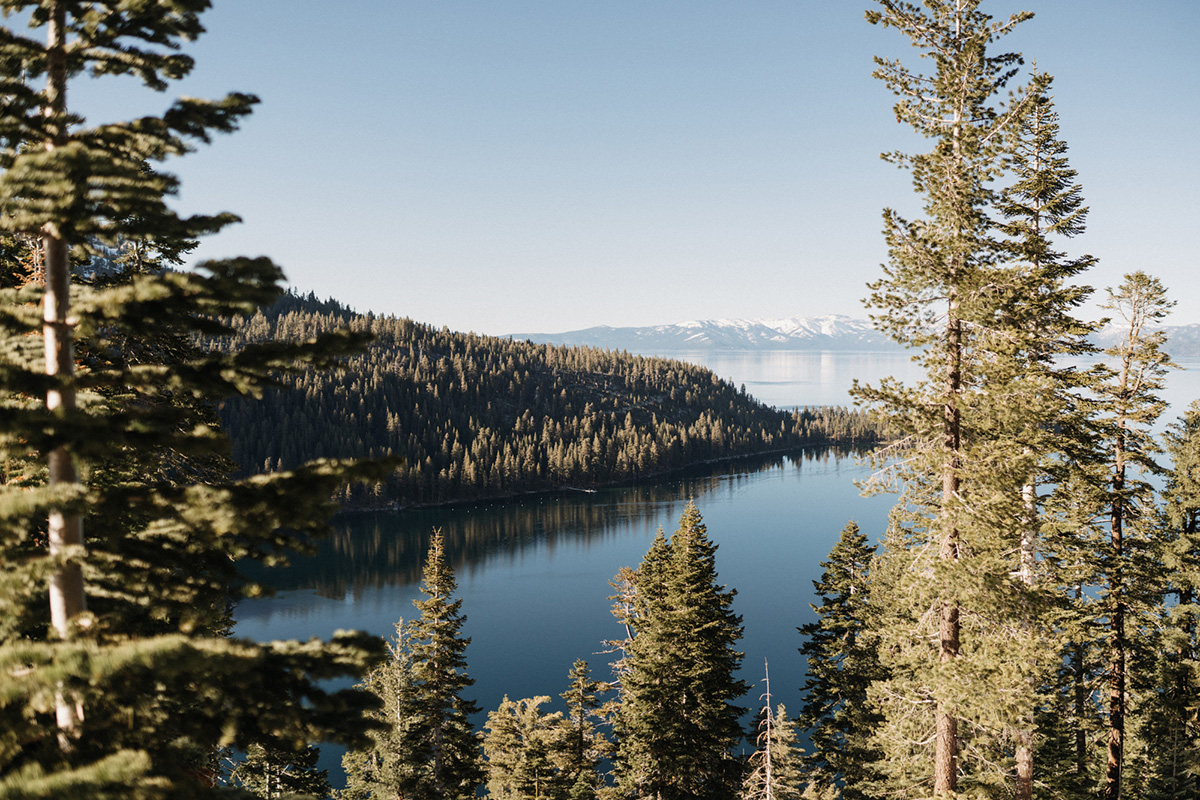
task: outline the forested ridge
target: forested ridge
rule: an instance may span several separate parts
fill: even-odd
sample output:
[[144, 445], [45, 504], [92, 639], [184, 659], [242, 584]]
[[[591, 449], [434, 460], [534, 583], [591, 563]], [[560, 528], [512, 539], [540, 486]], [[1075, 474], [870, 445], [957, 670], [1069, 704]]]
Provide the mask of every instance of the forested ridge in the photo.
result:
[[708, 460], [798, 448], [808, 444], [872, 442], [879, 438], [878, 429], [863, 413], [838, 407], [782, 411], [765, 405], [703, 367], [677, 361], [583, 347], [562, 347], [440, 329], [407, 319], [355, 313], [337, 303], [291, 293], [251, 317], [234, 320], [235, 337], [207, 343], [210, 348], [235, 350], [252, 343], [298, 341], [343, 328], [369, 333], [374, 339], [362, 353], [348, 357], [332, 370], [287, 374], [259, 400], [237, 398], [221, 406], [221, 420], [233, 443], [233, 456], [245, 471], [289, 469], [312, 458], [400, 457], [404, 462], [386, 483], [344, 487], [340, 501], [349, 506], [413, 505], [501, 496], [564, 487], [586, 487], [635, 480]]

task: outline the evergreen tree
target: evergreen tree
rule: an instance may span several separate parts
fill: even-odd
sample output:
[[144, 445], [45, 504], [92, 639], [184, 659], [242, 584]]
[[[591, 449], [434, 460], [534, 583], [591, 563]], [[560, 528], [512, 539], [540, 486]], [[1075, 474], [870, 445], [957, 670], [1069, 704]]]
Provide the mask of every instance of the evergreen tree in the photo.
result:
[[400, 620], [395, 627], [395, 635], [388, 645], [388, 658], [365, 676], [359, 687], [378, 698], [377, 708], [367, 713], [374, 724], [363, 747], [347, 750], [341, 762], [347, 778], [347, 786], [340, 796], [348, 800], [405, 796], [416, 796], [424, 763], [417, 742], [422, 722], [415, 708], [415, 692], [407, 630], [404, 620]]
[[[292, 748], [319, 739], [354, 740], [360, 732], [361, 693], [324, 691], [317, 682], [360, 672], [379, 649], [371, 637], [341, 633], [331, 642], [257, 644], [220, 638], [229, 602], [261, 589], [236, 577], [238, 559], [275, 560], [322, 529], [334, 506], [327, 499], [348, 473], [340, 464], [321, 464], [272, 477], [230, 482], [220, 472], [224, 443], [202, 408], [232, 394], [255, 394], [297, 358], [314, 360], [326, 346], [265, 345], [213, 356], [159, 345], [230, 333], [221, 319], [248, 312], [277, 295], [282, 275], [266, 258], [207, 262], [194, 273], [141, 273], [117, 284], [71, 285], [71, 259], [86, 262], [101, 246], [136, 241], [161, 253], [234, 220], [232, 214], [179, 218], [165, 204], [177, 181], [150, 166], [236, 126], [256, 100], [238, 93], [218, 101], [178, 100], [161, 116], [91, 127], [66, 104], [68, 84], [79, 76], [134, 75], [155, 91], [190, 72], [192, 61], [178, 47], [203, 31], [198, 18], [208, 3], [153, 2], [99, 6], [53, 0], [0, 2], [35, 32], [30, 36], [0, 28], [5, 101], [0, 112], [0, 228], [24, 242], [42, 281], [6, 289], [0, 299], [0, 368], [5, 392], [0, 417], [0, 453], [9, 476], [1, 500], [0, 669], [7, 676], [0, 704], [0, 795], [123, 797], [200, 796], [210, 792], [215, 751], [270, 739]], [[6, 281], [22, 285], [19, 268], [5, 266]], [[49, 603], [33, 600], [49, 586]], [[140, 464], [161, 465], [139, 476]], [[44, 92], [29, 84], [45, 76]]]
[[566, 800], [573, 784], [566, 772], [561, 758], [566, 752], [564, 745], [569, 730], [561, 713], [542, 714], [539, 709], [540, 705], [549, 701], [548, 695], [513, 702], [505, 696], [498, 709], [489, 713], [483, 744], [486, 760], [488, 796], [503, 800]]
[[[1001, 103], [998, 96], [1018, 70], [1019, 54], [991, 54], [992, 44], [1031, 14], [994, 21], [975, 0], [934, 0], [920, 4], [882, 0], [867, 19], [902, 31], [934, 66], [931, 75], [918, 74], [897, 61], [878, 59], [878, 75], [899, 98], [895, 116], [934, 143], [929, 153], [885, 156], [911, 171], [916, 189], [924, 198], [925, 219], [907, 220], [889, 209], [884, 216], [890, 260], [870, 297], [877, 325], [901, 342], [921, 349], [927, 380], [909, 388], [890, 380], [858, 394], [881, 409], [903, 438], [880, 456], [903, 489], [880, 566], [889, 581], [873, 591], [883, 602], [880, 629], [888, 676], [872, 693], [885, 716], [875, 741], [883, 751], [889, 791], [910, 796], [950, 796], [970, 790], [1000, 792], [1010, 781], [1018, 798], [1033, 793], [1033, 733], [1039, 690], [1056, 664], [1048, 638], [1055, 607], [1051, 586], [1036, 581], [1042, 503], [1037, 486], [1057, 481], [1053, 468], [1070, 462], [1071, 448], [1061, 440], [1080, 434], [1076, 377], [1053, 362], [1059, 354], [1084, 352], [1087, 329], [1071, 316], [1089, 290], [1068, 283], [1091, 259], [1068, 259], [1053, 249], [1052, 237], [1078, 233], [1084, 214], [1042, 75]], [[997, 188], [1007, 172], [1012, 181], [1002, 194]], [[1047, 426], [1046, 419], [1063, 420], [1062, 428]]]
[[819, 619], [798, 629], [806, 639], [799, 651], [807, 658], [807, 677], [803, 691], [805, 699], [797, 721], [808, 732], [807, 783], [847, 800], [862, 800], [868, 796], [865, 787], [873, 775], [872, 765], [880, 756], [869, 741], [878, 717], [868, 701], [868, 687], [884, 675], [877, 652], [877, 639], [872, 630], [869, 587], [871, 562], [876, 550], [853, 522], [846, 524], [827, 561], [820, 562], [824, 571], [820, 580], [813, 583], [822, 605], [812, 606]]
[[594, 725], [601, 703], [597, 694], [606, 690], [608, 685], [592, 680], [586, 660], [576, 660], [570, 672], [570, 686], [561, 696], [567, 703], [567, 712], [542, 713], [539, 707], [550, 699], [545, 696], [512, 701], [505, 697], [499, 708], [489, 713], [483, 745], [486, 758], [487, 787], [489, 796], [507, 798], [549, 798], [553, 800], [583, 800], [596, 797], [601, 785], [600, 761], [609, 751], [608, 742]]
[[452, 567], [446, 562], [444, 540], [440, 531], [433, 532], [420, 586], [425, 598], [412, 601], [421, 614], [416, 620], [398, 623], [389, 661], [368, 676], [362, 687], [378, 697], [382, 707], [375, 717], [382, 730], [372, 733], [369, 746], [348, 752], [343, 761], [348, 780], [346, 798], [379, 798], [400, 796], [433, 800], [455, 800], [472, 797], [483, 778], [478, 738], [469, 719], [479, 708], [460, 694], [474, 682], [466, 673], [465, 649], [471, 640], [460, 636], [465, 617], [460, 613], [462, 600], [452, 598], [457, 589]]
[[[976, 436], [989, 442], [995, 455], [976, 491], [1019, 492], [1019, 502], [995, 504], [991, 523], [1000, 529], [1014, 513], [1021, 517], [1016, 573], [1024, 592], [1014, 610], [1021, 614], [1019, 629], [1006, 632], [1036, 650], [1050, 653], [1062, 605], [1057, 576], [1047, 574], [1049, 544], [1045, 541], [1048, 522], [1042, 485], [1061, 488], [1071, 484], [1070, 473], [1086, 458], [1090, 435], [1087, 424], [1088, 405], [1080, 399], [1093, 377], [1060, 359], [1094, 352], [1086, 337], [1096, 326], [1080, 322], [1073, 314], [1092, 290], [1070, 282], [1096, 261], [1091, 255], [1071, 258], [1056, 248], [1056, 241], [1083, 233], [1088, 210], [1083, 204], [1081, 187], [1067, 157], [1067, 144], [1059, 138], [1059, 122], [1050, 93], [1053, 78], [1036, 72], [1008, 134], [1008, 185], [1000, 192], [996, 205], [1003, 219], [996, 227], [1008, 237], [1000, 244], [1007, 259], [992, 271], [992, 292], [1004, 316], [1003, 324], [981, 334], [986, 349], [998, 354], [981, 363], [980, 382], [991, 390], [990, 414]], [[1034, 790], [1035, 727], [1043, 689], [1051, 683], [1052, 662], [1030, 662], [1017, 716], [1013, 724], [1016, 800], [1032, 800]]]
[[439, 530], [432, 538], [420, 589], [427, 597], [413, 602], [421, 615], [408, 626], [415, 691], [415, 709], [421, 718], [423, 745], [429, 755], [427, 797], [449, 800], [472, 797], [482, 778], [478, 739], [468, 717], [480, 711], [474, 702], [462, 698], [461, 693], [475, 682], [466, 673], [465, 650], [471, 639], [460, 637], [465, 618], [460, 612], [462, 599], [452, 599], [457, 589], [453, 570], [446, 561], [444, 540]]
[[1173, 306], [1159, 280], [1140, 272], [1128, 274], [1105, 305], [1120, 317], [1124, 335], [1116, 346], [1106, 351], [1117, 363], [1108, 380], [1098, 385], [1100, 412], [1096, 422], [1103, 459], [1096, 459], [1092, 498], [1101, 524], [1089, 527], [1094, 537], [1089, 543], [1096, 551], [1090, 583], [1102, 587], [1095, 614], [1103, 620], [1102, 640], [1108, 649], [1108, 754], [1103, 793], [1105, 800], [1121, 798], [1129, 695], [1136, 689], [1130, 679], [1131, 660], [1136, 656], [1137, 633], [1161, 598], [1159, 555], [1154, 522], [1153, 489], [1145, 477], [1160, 470], [1153, 458], [1157, 447], [1150, 429], [1166, 406], [1158, 395], [1171, 362], [1162, 348], [1166, 337], [1154, 328]]
[[734, 649], [741, 635], [740, 617], [731, 611], [734, 592], [717, 585], [714, 545], [694, 504], [690, 501], [669, 541], [660, 531], [637, 572], [631, 617], [625, 619], [634, 634], [626, 646], [625, 670], [620, 677], [620, 696], [615, 725], [617, 743], [614, 758], [616, 788], [621, 797], [669, 800], [676, 798], [732, 798], [739, 790], [740, 768], [730, 751], [743, 736], [738, 722], [742, 709], [732, 704], [747, 691], [744, 682], [734, 677], [743, 655]]
[[1168, 578], [1167, 588], [1174, 599], [1159, 611], [1161, 631], [1153, 685], [1140, 709], [1139, 738], [1148, 745], [1147, 786], [1143, 796], [1150, 800], [1172, 800], [1196, 796], [1200, 789], [1200, 643], [1197, 638], [1200, 615], [1200, 415], [1200, 401], [1195, 401], [1164, 436], [1170, 465], [1162, 495], [1166, 528], [1162, 566]]
[[559, 696], [565, 701], [567, 709], [565, 720], [567, 731], [563, 760], [567, 783], [571, 787], [572, 797], [578, 794], [593, 797], [601, 785], [600, 763], [611, 751], [610, 743], [598, 728], [596, 722], [603, 717], [599, 710], [602, 706], [600, 695], [608, 691], [609, 684], [592, 679], [588, 662], [579, 658], [573, 664], [569, 674], [569, 687]]
[[320, 800], [329, 796], [331, 792], [327, 770], [320, 770], [316, 768], [319, 751], [316, 747], [306, 746], [298, 751], [277, 748], [267, 745], [255, 744], [250, 746], [245, 759], [236, 766], [230, 777], [232, 784], [248, 791], [262, 800], [279, 800], [297, 795], [311, 796]]

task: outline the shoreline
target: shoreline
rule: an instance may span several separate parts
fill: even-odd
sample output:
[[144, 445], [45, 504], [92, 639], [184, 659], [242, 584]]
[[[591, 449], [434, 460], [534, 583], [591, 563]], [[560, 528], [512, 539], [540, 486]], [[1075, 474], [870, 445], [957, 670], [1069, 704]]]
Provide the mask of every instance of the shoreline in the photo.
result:
[[334, 518], [370, 513], [396, 513], [404, 511], [454, 507], [479, 503], [500, 503], [516, 499], [545, 495], [573, 493], [597, 494], [598, 490], [634, 486], [647, 482], [659, 481], [672, 475], [679, 474], [707, 465], [722, 464], [761, 457], [782, 456], [817, 448], [834, 448], [872, 450], [880, 444], [880, 439], [867, 442], [846, 442], [834, 441], [814, 442], [781, 448], [715, 457], [661, 471], [645, 473], [636, 478], [596, 483], [591, 486], [561, 486], [467, 498], [459, 498], [435, 502], [402, 504], [396, 501], [379, 506], [353, 507], [342, 507], [335, 513]]

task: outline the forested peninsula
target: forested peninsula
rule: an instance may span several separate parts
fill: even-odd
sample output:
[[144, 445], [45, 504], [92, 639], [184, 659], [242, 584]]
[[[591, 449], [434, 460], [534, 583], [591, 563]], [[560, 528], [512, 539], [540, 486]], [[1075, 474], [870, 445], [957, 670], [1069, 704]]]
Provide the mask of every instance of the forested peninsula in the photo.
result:
[[638, 480], [703, 462], [823, 444], [857, 444], [879, 441], [881, 431], [863, 412], [837, 406], [783, 411], [764, 404], [705, 368], [679, 361], [584, 347], [562, 347], [452, 331], [400, 318], [356, 313], [335, 301], [291, 293], [250, 317], [233, 319], [234, 336], [207, 342], [209, 348], [234, 352], [247, 345], [274, 341], [296, 343], [342, 328], [371, 335], [370, 345], [328, 370], [312, 368], [286, 374], [259, 399], [238, 397], [220, 406], [221, 424], [231, 437], [234, 457], [244, 472], [287, 470], [315, 458], [399, 458], [402, 462], [386, 482], [346, 485], [337, 499], [347, 508], [411, 506], [500, 497], [563, 488], [586, 488]]

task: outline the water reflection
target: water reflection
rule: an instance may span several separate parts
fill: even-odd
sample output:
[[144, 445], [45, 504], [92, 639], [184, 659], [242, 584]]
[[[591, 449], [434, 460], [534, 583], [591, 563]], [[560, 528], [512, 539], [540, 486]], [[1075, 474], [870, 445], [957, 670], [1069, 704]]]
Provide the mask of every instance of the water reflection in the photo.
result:
[[737, 494], [757, 475], [783, 469], [834, 463], [862, 454], [862, 450], [841, 448], [811, 448], [794, 453], [755, 457], [730, 463], [709, 464], [673, 475], [671, 480], [595, 492], [569, 491], [491, 503], [348, 515], [336, 521], [334, 533], [320, 542], [314, 557], [293, 556], [290, 567], [265, 571], [249, 567], [249, 576], [282, 591], [308, 590], [324, 599], [340, 601], [369, 589], [417, 584], [433, 529], [443, 530], [449, 560], [460, 576], [470, 576], [492, 559], [513, 560], [566, 543], [586, 547], [636, 531], [653, 533], [663, 521], [666, 512], [683, 498], [694, 499], [703, 507], [715, 493]]

